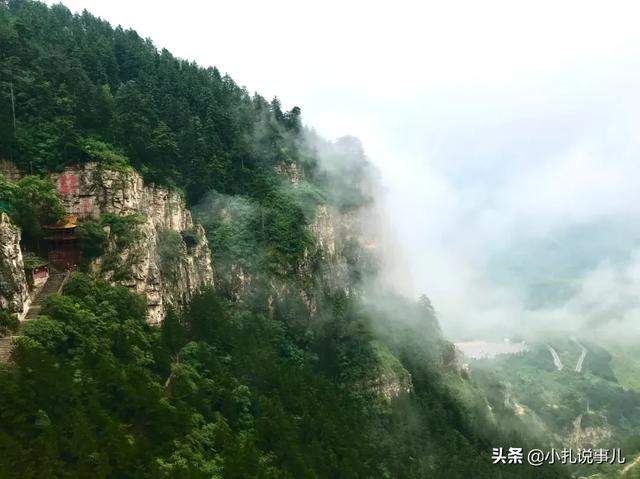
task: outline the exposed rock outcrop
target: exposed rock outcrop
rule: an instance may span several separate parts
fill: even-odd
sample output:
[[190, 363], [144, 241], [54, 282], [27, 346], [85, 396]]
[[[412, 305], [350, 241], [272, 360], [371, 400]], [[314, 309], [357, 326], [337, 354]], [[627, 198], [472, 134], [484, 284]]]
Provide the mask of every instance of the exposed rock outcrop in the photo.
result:
[[[213, 275], [210, 250], [202, 227], [194, 223], [183, 199], [177, 192], [153, 185], [146, 185], [140, 175], [131, 169], [121, 171], [106, 169], [95, 163], [89, 163], [82, 166], [66, 168], [64, 172], [53, 177], [67, 212], [81, 219], [98, 219], [104, 212], [122, 216], [136, 214], [144, 218], [143, 222], [136, 226], [138, 239], [129, 247], [119, 250], [111, 237], [108, 248], [112, 261], [99, 258], [90, 265], [94, 272], [115, 283], [125, 285], [131, 289], [146, 296], [148, 304], [148, 321], [154, 324], [161, 322], [168, 307], [180, 307], [202, 287], [213, 284]], [[166, 231], [172, 232], [175, 245], [172, 258], [162, 258], [162, 242]], [[126, 270], [125, 278], [114, 273], [118, 270]]]
[[380, 372], [374, 383], [371, 384], [371, 388], [379, 394], [379, 396], [389, 402], [403, 394], [410, 394], [413, 390], [413, 386], [411, 376], [408, 371], [404, 370], [401, 374], [389, 370]]
[[142, 214], [149, 218], [155, 227], [162, 227], [180, 231], [193, 226], [193, 221], [183, 199], [178, 193], [163, 187], [145, 184], [141, 176], [132, 169], [116, 170], [105, 168], [96, 163], [91, 162], [83, 165], [66, 168], [62, 173], [51, 175], [56, 184], [65, 209], [68, 214], [76, 215], [79, 219], [88, 218], [98, 219], [102, 213], [111, 213], [122, 216], [135, 213]]
[[25, 276], [23, 258], [20, 246], [21, 233], [19, 228], [13, 224], [5, 213], [0, 213], [0, 307], [12, 313], [16, 313], [20, 318], [24, 317], [28, 308], [30, 299], [28, 284]]
[[398, 359], [384, 346], [380, 343], [376, 343], [375, 348], [377, 355], [378, 365], [375, 378], [369, 386], [373, 390], [377, 392], [379, 396], [390, 402], [393, 399], [403, 394], [407, 394], [413, 392], [413, 385], [411, 375], [402, 365]]
[[[318, 292], [326, 291], [341, 292], [348, 296], [363, 288], [364, 284], [374, 279], [381, 263], [376, 234], [371, 232], [367, 221], [370, 217], [370, 209], [366, 207], [358, 210], [340, 211], [334, 207], [323, 204], [316, 209], [313, 220], [308, 226], [315, 240], [315, 245], [313, 249], [306, 251], [298, 272], [302, 284], [314, 282], [320, 286]], [[312, 317], [317, 308], [313, 291], [303, 290], [300, 294]]]
[[303, 176], [299, 167], [297, 163], [292, 163], [280, 162], [274, 168], [276, 172], [280, 175], [285, 177], [293, 184], [298, 184]]
[[[388, 259], [394, 264], [399, 262], [396, 254], [388, 254], [395, 250], [392, 237], [387, 230], [387, 218], [380, 205], [375, 202], [381, 187], [376, 171], [366, 158], [358, 140], [346, 138], [335, 144], [337, 152], [327, 151], [327, 160], [318, 173], [322, 190], [331, 201], [317, 201], [314, 210], [306, 209], [308, 230], [312, 239], [297, 262], [294, 275], [269, 275], [248, 271], [239, 264], [234, 264], [227, 268], [229, 273], [224, 280], [232, 296], [241, 301], [245, 297], [265, 302], [267, 310], [274, 315], [286, 310], [286, 321], [304, 326], [305, 322], [312, 322], [327, 311], [325, 304], [342, 295], [356, 297], [370, 289], [389, 284], [396, 287], [400, 282], [397, 277], [386, 274], [391, 270]], [[381, 345], [376, 345], [378, 364], [358, 384], [388, 402], [413, 390], [411, 375], [391, 352]], [[316, 185], [308, 183], [300, 165], [281, 163], [274, 168], [293, 195], [315, 191]], [[256, 290], [265, 294], [261, 296], [255, 294]]]
[[305, 260], [302, 267], [303, 273], [311, 274], [310, 260], [315, 254], [319, 257], [323, 270], [323, 281], [333, 289], [349, 289], [348, 274], [349, 270], [346, 257], [343, 253], [343, 249], [350, 236], [351, 222], [347, 222], [344, 217], [323, 204], [317, 208], [312, 222], [309, 227], [315, 239], [316, 245], [316, 251], [306, 251]]
[[576, 449], [585, 448], [595, 448], [600, 447], [613, 437], [613, 432], [607, 421], [606, 417], [600, 414], [591, 412], [587, 412], [576, 417], [573, 423], [573, 428], [569, 433], [567, 439], [570, 446]]

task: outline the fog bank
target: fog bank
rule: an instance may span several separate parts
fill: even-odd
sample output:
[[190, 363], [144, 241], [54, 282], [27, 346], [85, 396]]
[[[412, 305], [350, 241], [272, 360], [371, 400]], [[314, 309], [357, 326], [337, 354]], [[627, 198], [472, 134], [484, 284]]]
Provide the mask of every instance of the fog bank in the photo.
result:
[[631, 302], [605, 315], [583, 305], [604, 305], [614, 297], [633, 297], [638, 281], [635, 254], [640, 236], [638, 155], [640, 151], [640, 35], [637, 2], [543, 1], [527, 4], [498, 0], [439, 2], [327, 2], [302, 4], [288, 0], [269, 5], [249, 0], [219, 4], [185, 0], [178, 8], [170, 2], [70, 0], [64, 3], [77, 11], [87, 7], [113, 23], [135, 28], [157, 44], [204, 65], [216, 65], [250, 90], [281, 97], [285, 110], [296, 104], [303, 108], [304, 122], [331, 140], [349, 134], [361, 139], [368, 155], [380, 169], [386, 191], [384, 198], [398, 246], [409, 264], [410, 276], [401, 267], [389, 273], [407, 295], [429, 294], [445, 331], [454, 338], [545, 328], [574, 328], [611, 319], [624, 332], [637, 313]]

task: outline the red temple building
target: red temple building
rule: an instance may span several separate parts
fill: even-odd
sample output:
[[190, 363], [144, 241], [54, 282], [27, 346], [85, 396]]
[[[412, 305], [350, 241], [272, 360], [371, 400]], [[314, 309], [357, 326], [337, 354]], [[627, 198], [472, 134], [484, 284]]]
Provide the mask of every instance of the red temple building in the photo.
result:
[[77, 225], [77, 217], [74, 215], [67, 215], [58, 224], [45, 226], [46, 234], [45, 239], [48, 243], [48, 260], [50, 265], [56, 268], [63, 269], [73, 269], [80, 259], [80, 251], [76, 229]]

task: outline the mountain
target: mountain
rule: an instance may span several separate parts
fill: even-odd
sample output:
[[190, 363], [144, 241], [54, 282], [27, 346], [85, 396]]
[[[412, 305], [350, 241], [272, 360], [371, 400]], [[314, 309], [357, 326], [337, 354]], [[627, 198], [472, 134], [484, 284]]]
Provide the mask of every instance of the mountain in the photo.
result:
[[633, 256], [640, 243], [640, 225], [636, 218], [620, 216], [618, 217], [602, 217], [579, 223], [564, 225], [553, 229], [548, 233], [538, 237], [520, 238], [493, 254], [488, 265], [489, 279], [502, 287], [509, 286], [522, 297], [526, 308], [534, 310], [562, 306], [580, 291], [585, 276], [606, 264], [615, 270], [623, 270], [633, 263]]
[[[566, 477], [562, 468], [491, 464], [492, 447], [534, 444], [521, 434], [502, 427], [460, 364], [453, 346], [441, 336], [434, 310], [427, 297], [414, 301], [397, 295], [381, 269], [385, 249], [384, 222], [376, 203], [377, 175], [355, 137], [327, 142], [302, 125], [300, 107], [283, 112], [279, 101], [251, 95], [217, 70], [176, 58], [129, 30], [115, 28], [86, 12], [74, 16], [64, 6], [14, 0], [0, 2], [0, 154], [5, 175], [0, 178], [1, 230], [0, 273], [4, 275], [0, 324], [11, 353], [0, 369], [0, 477], [328, 478], [349, 477], [425, 478]], [[46, 263], [50, 278], [42, 283]]]
[[[551, 333], [545, 338], [530, 342], [526, 351], [516, 356], [501, 356], [471, 360], [470, 369], [474, 383], [484, 390], [492, 409], [497, 416], [506, 413], [505, 422], [510, 420], [514, 411], [526, 424], [531, 436], [536, 437], [548, 447], [560, 450], [569, 446], [575, 451], [619, 448], [626, 459], [626, 464], [603, 465], [579, 463], [572, 465], [574, 475], [581, 477], [634, 477], [638, 470], [629, 466], [638, 458], [640, 425], [637, 412], [640, 407], [640, 390], [636, 384], [637, 366], [634, 361], [636, 348], [621, 341], [615, 344], [597, 337], [570, 338]], [[551, 351], [557, 353], [557, 363]]]

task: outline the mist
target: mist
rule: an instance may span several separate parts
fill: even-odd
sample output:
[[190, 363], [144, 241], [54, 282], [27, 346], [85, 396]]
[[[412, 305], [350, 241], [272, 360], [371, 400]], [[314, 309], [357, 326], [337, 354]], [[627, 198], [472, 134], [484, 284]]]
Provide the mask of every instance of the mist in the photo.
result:
[[[385, 201], [394, 230], [409, 261], [413, 282], [412, 296], [424, 292], [432, 299], [446, 333], [453, 338], [470, 338], [480, 335], [506, 335], [548, 330], [573, 331], [601, 326], [614, 334], [638, 330], [629, 328], [637, 317], [638, 275], [636, 250], [640, 236], [639, 219], [640, 195], [637, 79], [637, 66], [616, 64], [603, 71], [567, 71], [550, 81], [514, 84], [511, 91], [477, 91], [463, 108], [456, 93], [413, 107], [402, 115], [406, 144], [393, 146], [382, 158], [372, 157], [382, 171], [386, 189]], [[537, 299], [532, 297], [546, 282], [548, 291], [539, 291]], [[613, 301], [617, 307], [606, 308]], [[420, 115], [417, 110], [431, 112]]]
[[[87, 8], [116, 24], [133, 27], [159, 45], [204, 65], [215, 65], [251, 90], [280, 98], [285, 109], [301, 105], [305, 123], [330, 140], [351, 134], [361, 139], [367, 155], [379, 169], [384, 191], [379, 198], [389, 218], [393, 237], [387, 250], [396, 266], [387, 272], [402, 293], [413, 298], [425, 292], [431, 298], [445, 333], [453, 339], [537, 331], [605, 328], [613, 334], [626, 333], [637, 311], [632, 298], [637, 284], [636, 252], [640, 235], [638, 154], [640, 150], [640, 33], [637, 28], [638, 8], [636, 2], [537, 2], [528, 5], [502, 1], [402, 2], [391, 5], [329, 2], [304, 8], [291, 1], [268, 6], [246, 0], [218, 6], [186, 1], [178, 10], [171, 3], [86, 0], [69, 0], [66, 4], [76, 11]], [[584, 305], [607, 305], [614, 297], [617, 307], [607, 313]], [[252, 35], [238, 35], [238, 18]]]

